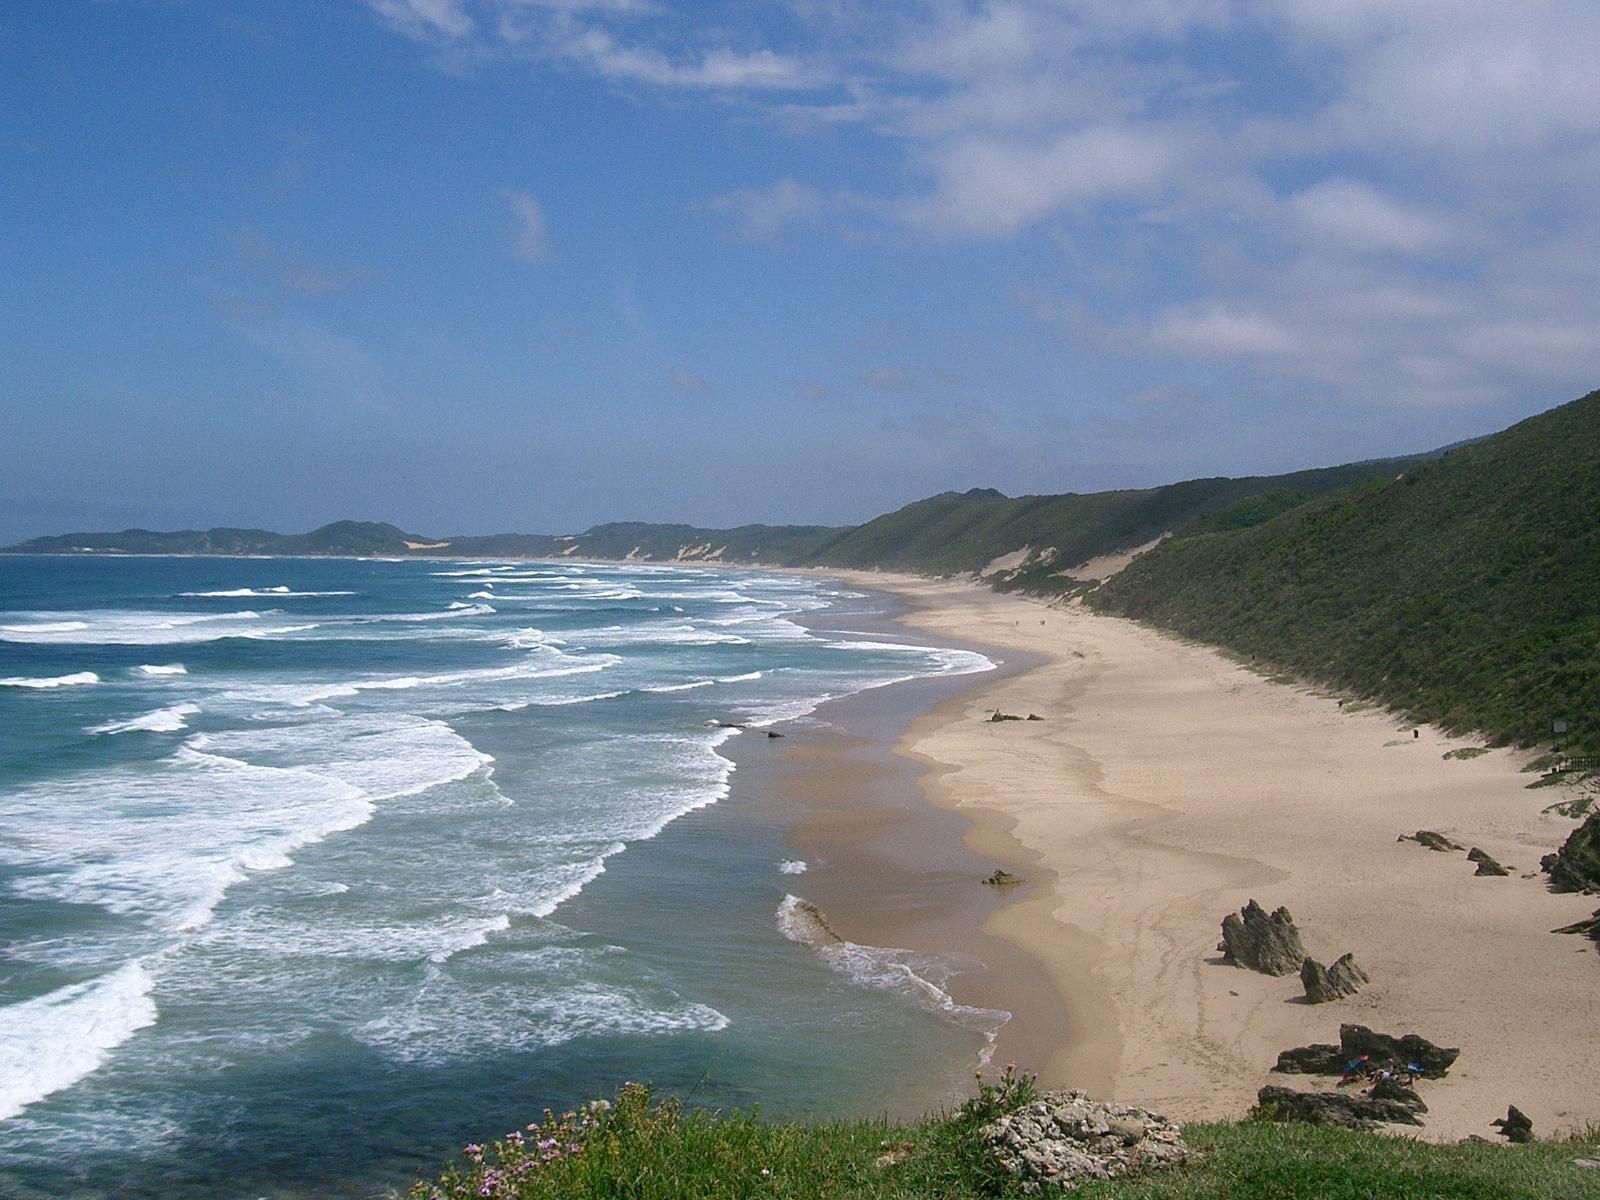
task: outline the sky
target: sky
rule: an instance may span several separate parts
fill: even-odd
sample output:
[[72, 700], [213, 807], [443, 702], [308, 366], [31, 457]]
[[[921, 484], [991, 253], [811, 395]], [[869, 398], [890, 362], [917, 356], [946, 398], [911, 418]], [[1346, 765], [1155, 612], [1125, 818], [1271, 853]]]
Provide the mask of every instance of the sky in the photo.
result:
[[944, 489], [992, 486], [1013, 495], [1148, 486], [1198, 476], [1264, 474], [1428, 449], [1492, 431], [1600, 387], [1600, 3], [1577, 0], [0, 0], [0, 542], [62, 531], [248, 525], [298, 532], [340, 518], [388, 520], [419, 533], [572, 532], [608, 520], [851, 524]]

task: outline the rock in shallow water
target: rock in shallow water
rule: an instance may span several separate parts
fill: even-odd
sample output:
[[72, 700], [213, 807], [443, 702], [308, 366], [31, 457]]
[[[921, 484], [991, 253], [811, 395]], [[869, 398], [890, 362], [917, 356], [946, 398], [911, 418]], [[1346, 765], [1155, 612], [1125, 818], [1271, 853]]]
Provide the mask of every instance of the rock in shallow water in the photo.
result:
[[1140, 1108], [1094, 1101], [1081, 1091], [1052, 1091], [980, 1130], [1004, 1169], [1021, 1179], [1025, 1191], [1034, 1192], [1047, 1185], [1070, 1187], [1087, 1180], [1105, 1180], [1140, 1170], [1183, 1162], [1189, 1155], [1178, 1126], [1163, 1116]]

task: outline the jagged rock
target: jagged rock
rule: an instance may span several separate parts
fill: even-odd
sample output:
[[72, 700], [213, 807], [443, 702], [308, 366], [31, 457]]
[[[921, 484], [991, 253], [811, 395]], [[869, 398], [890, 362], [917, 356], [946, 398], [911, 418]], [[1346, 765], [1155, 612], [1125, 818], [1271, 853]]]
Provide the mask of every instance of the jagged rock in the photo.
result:
[[1600, 809], [1590, 813], [1580, 825], [1571, 832], [1559, 850], [1542, 858], [1540, 867], [1549, 874], [1552, 887], [1559, 891], [1600, 891]]
[[1368, 1095], [1373, 1099], [1390, 1100], [1404, 1104], [1414, 1112], [1419, 1114], [1428, 1112], [1427, 1107], [1413, 1087], [1394, 1076], [1383, 1076], [1378, 1079], [1368, 1091]]
[[1379, 1124], [1404, 1124], [1418, 1126], [1422, 1123], [1411, 1106], [1401, 1101], [1341, 1092], [1302, 1092], [1276, 1085], [1269, 1085], [1259, 1089], [1257, 1102], [1260, 1115], [1277, 1122], [1300, 1122], [1365, 1130], [1375, 1129]]
[[1010, 721], [1021, 721], [1026, 719], [1018, 715], [1010, 714], [1006, 714], [997, 709], [988, 719], [988, 723], [996, 723]]
[[983, 879], [982, 883], [988, 886], [999, 887], [1006, 887], [1021, 884], [1024, 880], [1002, 869], [996, 869], [991, 875]]
[[1140, 1108], [1094, 1101], [1081, 1091], [1052, 1091], [979, 1130], [1004, 1170], [1020, 1179], [1024, 1191], [1031, 1193], [1052, 1185], [1070, 1188], [1085, 1180], [1107, 1180], [1135, 1171], [1184, 1162], [1188, 1153], [1178, 1126], [1161, 1115]]
[[1026, 720], [1031, 722], [1034, 721], [1042, 721], [1043, 718], [1035, 714], [1031, 713], [1027, 716]]
[[1294, 921], [1286, 908], [1280, 907], [1269, 916], [1252, 898], [1238, 914], [1229, 913], [1222, 922], [1222, 948], [1225, 956], [1237, 965], [1275, 976], [1295, 973], [1306, 956]]
[[1411, 835], [1401, 835], [1396, 841], [1411, 841], [1416, 842], [1432, 850], [1442, 852], [1459, 852], [1466, 848], [1436, 832], [1424, 830], [1419, 830]]
[[1553, 934], [1581, 934], [1600, 944], [1600, 910], [1597, 910], [1592, 916], [1569, 925], [1552, 930]]
[[1499, 1130], [1501, 1135], [1514, 1144], [1528, 1143], [1534, 1141], [1532, 1121], [1514, 1105], [1509, 1105], [1506, 1118], [1493, 1120], [1490, 1124]]
[[1378, 1033], [1362, 1025], [1344, 1024], [1340, 1028], [1340, 1045], [1315, 1044], [1282, 1052], [1273, 1070], [1282, 1073], [1342, 1075], [1350, 1063], [1363, 1059], [1369, 1068], [1409, 1071], [1431, 1077], [1444, 1076], [1460, 1054], [1459, 1048], [1440, 1047], [1415, 1034], [1406, 1034], [1399, 1037]]
[[1368, 977], [1354, 961], [1352, 953], [1347, 953], [1326, 968], [1308, 956], [1301, 963], [1300, 976], [1307, 1001], [1314, 1004], [1327, 1002], [1357, 993], [1363, 985], [1369, 981]]
[[1322, 1043], [1317, 1043], [1280, 1052], [1277, 1062], [1272, 1070], [1279, 1073], [1325, 1075], [1342, 1074], [1345, 1063], [1349, 1060], [1343, 1055], [1340, 1046]]
[[1468, 860], [1478, 864], [1475, 876], [1508, 876], [1511, 870], [1501, 864], [1479, 848], [1474, 847], [1467, 853]]

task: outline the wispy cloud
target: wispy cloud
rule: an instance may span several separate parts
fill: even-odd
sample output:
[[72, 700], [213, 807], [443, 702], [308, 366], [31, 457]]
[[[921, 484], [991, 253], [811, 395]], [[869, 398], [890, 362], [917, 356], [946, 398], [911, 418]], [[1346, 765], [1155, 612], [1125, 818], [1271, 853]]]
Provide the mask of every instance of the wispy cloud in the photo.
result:
[[543, 208], [537, 198], [527, 191], [503, 187], [498, 193], [508, 212], [506, 233], [508, 249], [514, 258], [532, 264], [544, 262], [549, 255], [548, 226]]
[[[886, 158], [873, 195], [828, 166], [729, 189], [704, 201], [745, 239], [768, 240], [803, 225], [809, 238], [868, 219], [930, 242], [998, 242], [1039, 235], [1079, 257], [1061, 257], [1062, 295], [1032, 299], [1027, 309], [1070, 314], [1077, 344], [1241, 367], [1269, 378], [1313, 382], [1330, 395], [1426, 404], [1478, 399], [1519, 387], [1580, 385], [1592, 359], [1600, 278], [1600, 221], [1588, 200], [1600, 190], [1600, 96], [1592, 70], [1600, 54], [1600, 7], [1587, 0], [1343, 0], [901, 0], [787, 0], [769, 22], [713, 0], [695, 16], [650, 0], [369, 0], [375, 10], [405, 35], [579, 72], [620, 85], [737, 96], [781, 134], [855, 136]], [[1157, 238], [1168, 260], [1107, 256]], [[863, 383], [892, 392], [897, 377], [885, 373]]]

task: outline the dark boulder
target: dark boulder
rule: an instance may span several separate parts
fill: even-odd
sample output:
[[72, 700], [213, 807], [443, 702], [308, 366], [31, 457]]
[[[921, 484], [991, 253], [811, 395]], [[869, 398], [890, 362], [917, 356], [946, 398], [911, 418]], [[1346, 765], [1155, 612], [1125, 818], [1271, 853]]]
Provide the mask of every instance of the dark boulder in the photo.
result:
[[1508, 868], [1502, 865], [1482, 850], [1475, 847], [1468, 852], [1468, 860], [1477, 864], [1476, 876], [1508, 876], [1513, 868]]
[[1021, 721], [1026, 719], [1019, 715], [1006, 714], [997, 709], [993, 713], [988, 719], [988, 723], [997, 723], [1011, 721]]
[[1308, 1003], [1323, 1003], [1355, 994], [1369, 981], [1368, 977], [1354, 961], [1352, 953], [1347, 953], [1326, 968], [1308, 956], [1301, 963], [1300, 976]]
[[1229, 913], [1222, 922], [1222, 948], [1225, 957], [1239, 966], [1276, 976], [1297, 972], [1306, 956], [1294, 921], [1286, 908], [1280, 907], [1270, 915], [1252, 898], [1238, 914]]
[[1420, 844], [1431, 850], [1442, 852], [1459, 852], [1466, 848], [1436, 832], [1424, 830], [1419, 830], [1411, 835], [1401, 835], [1396, 841], [1412, 841]]
[[987, 886], [997, 887], [1006, 887], [1018, 885], [1025, 881], [1020, 878], [1002, 869], [997, 868], [991, 875], [983, 879], [982, 883]]
[[1413, 1108], [1405, 1101], [1341, 1092], [1302, 1092], [1276, 1085], [1267, 1085], [1258, 1092], [1258, 1113], [1265, 1118], [1280, 1122], [1300, 1122], [1370, 1131], [1381, 1124], [1402, 1124], [1420, 1126], [1422, 1122]]
[[1433, 1077], [1444, 1076], [1460, 1054], [1459, 1049], [1440, 1047], [1415, 1034], [1407, 1034], [1397, 1037], [1376, 1032], [1362, 1025], [1344, 1024], [1340, 1028], [1340, 1045], [1316, 1044], [1281, 1052], [1273, 1070], [1284, 1073], [1343, 1075], [1350, 1064], [1358, 1062], [1370, 1070], [1387, 1069]]
[[1289, 1074], [1341, 1075], [1345, 1064], [1349, 1060], [1344, 1056], [1340, 1047], [1336, 1045], [1317, 1043], [1280, 1052], [1276, 1065], [1271, 1069], [1275, 1072]]
[[1514, 1144], [1530, 1143], [1534, 1140], [1531, 1120], [1514, 1105], [1509, 1105], [1506, 1117], [1492, 1121], [1491, 1125], [1499, 1130], [1501, 1135]]
[[1394, 1076], [1383, 1076], [1378, 1079], [1369, 1090], [1368, 1094], [1372, 1099], [1396, 1101], [1405, 1105], [1414, 1112], [1419, 1114], [1428, 1112], [1427, 1107], [1413, 1087]]

